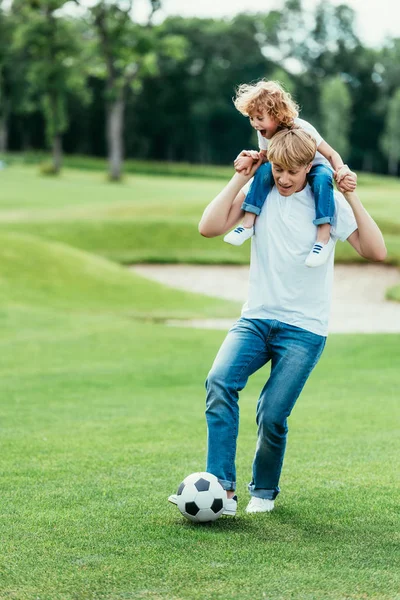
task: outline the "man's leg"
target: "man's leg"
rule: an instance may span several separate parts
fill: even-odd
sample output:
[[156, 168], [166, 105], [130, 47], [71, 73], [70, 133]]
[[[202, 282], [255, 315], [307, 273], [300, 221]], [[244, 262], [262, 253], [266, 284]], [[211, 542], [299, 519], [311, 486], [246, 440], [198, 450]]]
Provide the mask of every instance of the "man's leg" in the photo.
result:
[[239, 408], [238, 403], [239, 393], [245, 386], [249, 376], [265, 364], [271, 358], [267, 349], [268, 327], [268, 321], [241, 319], [230, 330], [217, 355], [206, 382], [207, 397], [206, 402], [206, 416], [208, 428], [208, 453], [206, 470], [218, 477], [223, 487], [227, 490], [236, 490], [236, 478], [235, 461], [239, 419]]
[[253, 476], [252, 481], [249, 485], [249, 490], [252, 496], [273, 501], [280, 491], [278, 485], [282, 468], [288, 430], [287, 419], [311, 372], [319, 360], [325, 345], [326, 338], [287, 324], [274, 322], [278, 323], [270, 342], [272, 355], [271, 360], [271, 374], [261, 393], [257, 407], [258, 440], [253, 466]]

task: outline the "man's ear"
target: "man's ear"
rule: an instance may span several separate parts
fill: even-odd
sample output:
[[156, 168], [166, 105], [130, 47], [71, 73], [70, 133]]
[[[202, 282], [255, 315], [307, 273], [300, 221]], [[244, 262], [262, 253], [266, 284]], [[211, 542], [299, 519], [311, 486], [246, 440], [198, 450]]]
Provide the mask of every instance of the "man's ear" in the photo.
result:
[[312, 161], [307, 167], [306, 170], [307, 175], [310, 171], [313, 165]]

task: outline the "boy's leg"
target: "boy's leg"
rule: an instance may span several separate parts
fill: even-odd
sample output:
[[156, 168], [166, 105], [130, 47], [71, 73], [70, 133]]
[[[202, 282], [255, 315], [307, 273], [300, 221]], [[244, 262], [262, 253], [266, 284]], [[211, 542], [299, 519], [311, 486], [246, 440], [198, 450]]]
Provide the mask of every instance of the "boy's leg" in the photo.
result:
[[317, 226], [323, 224], [333, 224], [335, 209], [333, 177], [333, 172], [328, 166], [321, 164], [312, 167], [307, 176], [307, 180], [313, 192], [314, 196], [316, 211], [316, 217], [313, 223]]
[[274, 322], [278, 324], [271, 333], [271, 374], [261, 393], [257, 407], [258, 440], [253, 465], [253, 477], [248, 489], [252, 496], [272, 501], [276, 497], [280, 490], [278, 485], [282, 468], [288, 429], [287, 420], [312, 370], [318, 362], [325, 345], [326, 338], [297, 327], [278, 322]]
[[217, 355], [206, 381], [207, 396], [206, 401], [206, 416], [208, 428], [208, 450], [206, 470], [218, 477], [223, 487], [227, 490], [236, 490], [236, 472], [235, 467], [236, 445], [239, 421], [239, 408], [238, 403], [239, 393], [245, 386], [249, 376], [265, 364], [270, 359], [266, 344], [267, 332], [267, 321], [245, 319], [241, 318], [230, 330]]
[[316, 211], [316, 217], [313, 222], [317, 227], [317, 239], [306, 260], [306, 265], [310, 267], [316, 267], [325, 263], [328, 259], [334, 247], [334, 241], [330, 236], [330, 230], [334, 217], [335, 207], [333, 181], [333, 174], [331, 169], [325, 165], [314, 165], [307, 177], [314, 196]]
[[241, 207], [246, 213], [244, 217], [242, 225], [230, 232], [224, 237], [224, 241], [233, 245], [240, 245], [254, 234], [254, 223], [255, 219], [260, 213], [266, 199], [274, 183], [270, 162], [260, 165], [255, 174], [252, 184], [244, 202]]
[[256, 215], [259, 215], [267, 197], [271, 189], [274, 184], [274, 180], [272, 174], [272, 170], [271, 163], [268, 162], [263, 164], [257, 169], [248, 193], [241, 207], [245, 212], [250, 212]]

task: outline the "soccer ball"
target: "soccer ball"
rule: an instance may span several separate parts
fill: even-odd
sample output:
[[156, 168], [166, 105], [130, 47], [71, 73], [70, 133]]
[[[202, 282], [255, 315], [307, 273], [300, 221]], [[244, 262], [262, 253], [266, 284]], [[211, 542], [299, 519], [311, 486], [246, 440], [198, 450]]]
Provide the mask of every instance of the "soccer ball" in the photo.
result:
[[206, 522], [215, 521], [223, 512], [226, 504], [227, 496], [226, 492], [219, 482], [216, 476], [206, 472], [198, 472], [187, 476], [180, 485], [177, 492], [178, 501], [177, 505], [182, 515], [194, 522]]

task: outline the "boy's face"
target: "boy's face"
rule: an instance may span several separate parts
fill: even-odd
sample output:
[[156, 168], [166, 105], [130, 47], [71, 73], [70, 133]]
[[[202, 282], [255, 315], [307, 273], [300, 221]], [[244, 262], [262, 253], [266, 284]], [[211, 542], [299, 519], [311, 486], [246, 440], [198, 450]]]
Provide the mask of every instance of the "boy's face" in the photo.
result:
[[249, 116], [250, 122], [253, 128], [259, 131], [261, 135], [267, 139], [271, 139], [275, 134], [278, 130], [279, 124], [274, 118], [267, 113], [255, 113]]
[[306, 184], [306, 177], [312, 166], [312, 162], [308, 165], [299, 167], [294, 167], [290, 170], [283, 166], [276, 163], [271, 163], [274, 180], [279, 193], [283, 196], [289, 196], [302, 190]]

